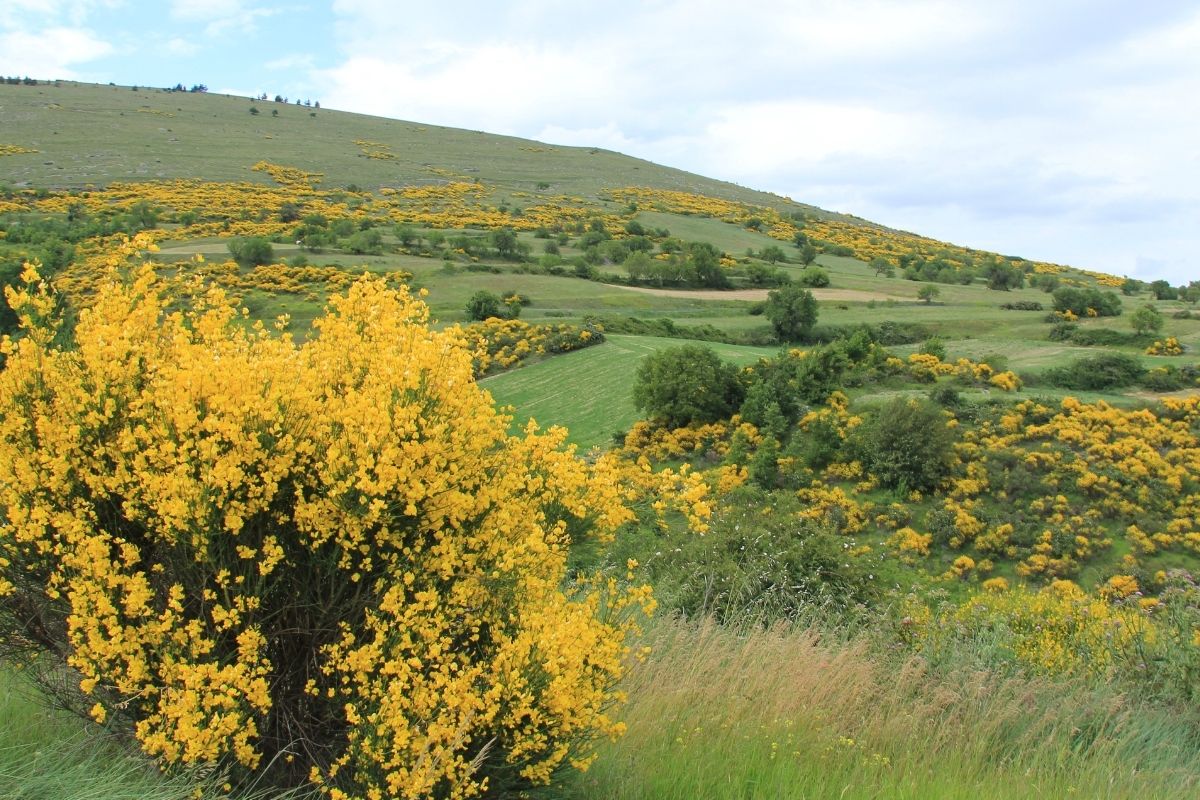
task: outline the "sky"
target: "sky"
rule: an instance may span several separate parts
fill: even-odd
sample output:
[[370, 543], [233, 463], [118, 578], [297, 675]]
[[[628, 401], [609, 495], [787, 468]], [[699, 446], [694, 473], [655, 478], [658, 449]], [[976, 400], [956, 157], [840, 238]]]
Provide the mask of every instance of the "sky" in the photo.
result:
[[214, 92], [313, 99], [324, 107], [531, 138], [557, 144], [603, 147], [970, 247], [1135, 277], [1185, 283], [1200, 276], [1200, 2], [1165, 0], [921, 0], [746, 0], [736, 3], [705, 0], [444, 2], [261, 0], [6, 0], [0, 19], [0, 74], [156, 86], [205, 84]]

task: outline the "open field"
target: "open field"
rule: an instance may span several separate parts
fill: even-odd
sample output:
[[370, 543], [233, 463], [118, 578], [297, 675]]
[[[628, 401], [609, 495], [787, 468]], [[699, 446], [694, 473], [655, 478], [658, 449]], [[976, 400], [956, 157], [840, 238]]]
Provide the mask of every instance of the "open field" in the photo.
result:
[[[632, 402], [633, 374], [641, 358], [660, 349], [681, 344], [681, 340], [652, 337], [610, 335], [605, 343], [579, 352], [558, 356], [512, 371], [484, 379], [480, 384], [490, 392], [498, 404], [515, 408], [514, 425], [519, 426], [532, 417], [542, 426], [556, 425], [566, 427], [570, 433], [569, 440], [583, 449], [611, 444], [613, 434], [625, 432], [640, 416]], [[738, 364], [746, 364], [776, 353], [776, 348], [743, 347], [718, 343], [712, 346], [723, 358]]]

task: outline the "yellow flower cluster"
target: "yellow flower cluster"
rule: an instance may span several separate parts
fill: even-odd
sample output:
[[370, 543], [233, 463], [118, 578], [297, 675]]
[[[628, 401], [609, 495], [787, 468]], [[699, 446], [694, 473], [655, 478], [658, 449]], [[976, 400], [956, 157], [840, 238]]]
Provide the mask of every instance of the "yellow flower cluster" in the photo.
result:
[[1014, 373], [1010, 371], [1003, 372], [994, 374], [989, 380], [989, 384], [1004, 391], [1017, 391], [1021, 389], [1023, 384], [1019, 377]]
[[1148, 347], [1145, 352], [1148, 355], [1171, 356], [1177, 356], [1182, 355], [1184, 351], [1182, 345], [1178, 342], [1177, 337], [1168, 337], [1164, 340], [1157, 340]]
[[322, 181], [323, 173], [305, 171], [298, 168], [274, 164], [264, 161], [259, 161], [250, 168], [254, 171], [266, 172], [276, 183], [286, 187], [311, 188]]
[[628, 505], [648, 486], [667, 488], [696, 522], [706, 513], [706, 485], [684, 470], [663, 476], [609, 456], [590, 466], [563, 447], [564, 430], [508, 435], [508, 421], [473, 382], [471, 357], [458, 331], [431, 332], [423, 304], [377, 280], [357, 280], [315, 324], [317, 335], [302, 344], [243, 324], [218, 288], [184, 312], [172, 311], [153, 270], [146, 266], [125, 282], [110, 272], [91, 307], [80, 312], [73, 350], [53, 345], [52, 295], [30, 268], [25, 289], [8, 292], [30, 335], [2, 344], [8, 360], [0, 384], [0, 590], [62, 625], [64, 651], [101, 716], [118, 712], [132, 716], [141, 746], [167, 764], [213, 762], [228, 756], [248, 770], [270, 761], [298, 737], [318, 736], [331, 749], [312, 764], [311, 778], [334, 792], [370, 797], [466, 797], [485, 792], [493, 774], [544, 783], [559, 765], [588, 763], [586, 741], [622, 731], [610, 714], [613, 685], [624, 669], [630, 610], [653, 606], [647, 589], [604, 580], [563, 592], [568, 540], [589, 530], [603, 537], [634, 517]]
[[1018, 662], [1031, 669], [1048, 674], [1104, 675], [1118, 655], [1151, 630], [1151, 625], [1143, 613], [1089, 596], [1071, 581], [1059, 580], [1038, 591], [1017, 587], [1007, 589], [1000, 578], [987, 581], [989, 593], [972, 598], [943, 617], [935, 616], [921, 631], [927, 644], [967, 631], [969, 636], [990, 630], [1005, 640]]
[[385, 143], [367, 140], [359, 139], [354, 142], [360, 149], [361, 154], [369, 159], [386, 160], [395, 159], [395, 155], [391, 150], [390, 146]]
[[895, 549], [902, 557], [919, 556], [929, 556], [932, 534], [922, 534], [907, 526], [896, 531], [888, 540], [888, 545]]
[[466, 345], [473, 354], [475, 376], [482, 376], [492, 372], [519, 366], [528, 358], [553, 353], [564, 353], [601, 343], [604, 339], [602, 331], [597, 328], [579, 328], [568, 324], [548, 325], [535, 325], [516, 319], [491, 318], [465, 327], [462, 332]]
[[862, 531], [870, 519], [873, 506], [870, 502], [859, 503], [839, 486], [831, 487], [815, 481], [811, 486], [797, 491], [797, 497], [809, 506], [804, 510], [797, 513], [798, 518], [813, 520], [823, 524], [836, 533], [845, 534], [854, 534]]
[[0, 156], [4, 156], [26, 154], [30, 154], [39, 152], [38, 150], [24, 147], [19, 145], [7, 144], [0, 144]]
[[643, 457], [655, 462], [690, 457], [711, 451], [718, 455], [728, 453], [730, 437], [740, 432], [748, 444], [755, 445], [761, 439], [755, 426], [735, 418], [727, 422], [720, 422], [705, 424], [698, 423], [675, 429], [667, 429], [656, 426], [645, 420], [640, 420], [633, 425], [624, 440], [624, 451], [633, 458]]

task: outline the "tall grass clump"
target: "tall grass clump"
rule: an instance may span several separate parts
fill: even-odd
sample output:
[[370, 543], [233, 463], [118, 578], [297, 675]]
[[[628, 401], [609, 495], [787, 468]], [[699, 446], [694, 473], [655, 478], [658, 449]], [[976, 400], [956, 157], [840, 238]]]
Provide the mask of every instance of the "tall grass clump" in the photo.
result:
[[421, 301], [366, 278], [332, 301], [313, 338], [301, 344], [243, 321], [219, 290], [198, 291], [188, 311], [173, 311], [150, 267], [134, 268], [125, 280], [112, 273], [79, 319], [70, 346], [58, 345], [50, 290], [30, 266], [22, 289], [8, 293], [26, 334], [3, 345], [9, 361], [0, 378], [0, 638], [7, 656], [61, 678], [58, 699], [135, 738], [144, 752], [169, 768], [214, 764], [237, 780], [326, 787], [334, 796], [418, 798], [487, 795], [548, 781], [561, 767], [588, 765], [592, 740], [622, 731], [609, 709], [623, 668], [631, 608], [649, 600], [647, 590], [621, 589], [612, 581], [565, 585], [568, 540], [589, 533], [605, 535], [629, 517], [613, 478], [561, 449], [562, 433], [507, 435], [508, 422], [472, 380], [471, 357], [457, 332], [431, 332]]
[[625, 679], [627, 736], [605, 748], [592, 770], [573, 779], [570, 797], [615, 800], [690, 798], [1022, 798], [1045, 797], [1130, 798], [1189, 798], [1200, 789], [1195, 716], [1135, 702], [1109, 686], [983, 670], [971, 656], [935, 667], [906, 651], [881, 648], [883, 636], [864, 628], [854, 631], [813, 620], [767, 628], [720, 625], [710, 620], [658, 620], [643, 639], [651, 655]]

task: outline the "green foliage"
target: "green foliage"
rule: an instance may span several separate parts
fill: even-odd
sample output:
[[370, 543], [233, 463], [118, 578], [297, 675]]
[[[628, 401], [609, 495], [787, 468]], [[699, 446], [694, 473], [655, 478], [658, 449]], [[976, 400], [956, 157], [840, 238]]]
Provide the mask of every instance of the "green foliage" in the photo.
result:
[[380, 255], [383, 251], [382, 235], [377, 229], [370, 229], [357, 231], [344, 241], [343, 246], [348, 253], [359, 255]]
[[[794, 424], [810, 405], [822, 404], [842, 385], [845, 374], [853, 366], [843, 343], [815, 347], [802, 358], [783, 353], [772, 359], [761, 359], [744, 377], [746, 387], [745, 399], [738, 411], [744, 419], [760, 427], [775, 429], [776, 436], [782, 436], [786, 428]], [[782, 415], [782, 425], [777, 426], [772, 423], [775, 414]]]
[[1061, 286], [1052, 292], [1054, 311], [1063, 312], [1070, 311], [1077, 316], [1088, 316], [1088, 310], [1092, 309], [1097, 316], [1116, 316], [1121, 313], [1122, 307], [1120, 298], [1113, 292], [1089, 287], [1085, 288], [1069, 286]]
[[844, 540], [810, 521], [796, 519], [795, 513], [801, 510], [799, 502], [785, 493], [768, 494], [746, 489], [737, 503], [712, 522], [706, 536], [676, 535], [662, 548], [663, 558], [652, 565], [662, 604], [689, 617], [708, 615], [727, 623], [751, 620], [766, 624], [795, 617], [814, 608], [847, 609], [878, 596], [880, 564], [872, 558], [845, 558]]
[[269, 264], [274, 261], [274, 252], [271, 243], [262, 237], [239, 237], [230, 241], [227, 247], [234, 260], [242, 266], [253, 266]]
[[1156, 300], [1173, 300], [1178, 298], [1178, 291], [1165, 280], [1159, 279], [1150, 283], [1148, 288]]
[[947, 361], [947, 352], [944, 342], [938, 337], [931, 337], [923, 343], [919, 351], [921, 353], [933, 355], [942, 361]]
[[634, 405], [649, 417], [669, 427], [681, 427], [694, 422], [712, 422], [730, 417], [742, 401], [743, 390], [733, 366], [721, 360], [713, 350], [701, 345], [689, 344], [663, 349], [645, 357], [637, 368], [633, 390]]
[[816, 323], [818, 315], [817, 302], [812, 293], [797, 285], [790, 285], [771, 291], [768, 295], [765, 315], [771, 323], [777, 335], [782, 341], [789, 342], [799, 341], [805, 338]]
[[831, 281], [829, 275], [825, 270], [818, 268], [813, 268], [804, 270], [796, 280], [799, 285], [812, 288], [821, 288], [828, 287]]
[[1004, 291], [1008, 291], [1014, 288], [1022, 288], [1024, 284], [1024, 272], [1007, 262], [997, 261], [984, 267], [984, 275], [989, 289]]
[[786, 263], [787, 257], [783, 250], [778, 245], [769, 245], [762, 248], [759, 252], [758, 257], [772, 264], [775, 264], [781, 261]]
[[931, 284], [925, 284], [918, 289], [917, 296], [927, 304], [931, 304], [933, 300], [939, 296], [941, 292], [939, 288]]
[[1045, 371], [1042, 376], [1045, 381], [1053, 385], [1075, 390], [1098, 391], [1133, 386], [1141, 380], [1146, 370], [1138, 358], [1124, 353], [1102, 353], [1097, 355], [1078, 359], [1067, 365]]
[[811, 242], [806, 239], [802, 245], [800, 245], [799, 261], [806, 268], [814, 262], [817, 256], [817, 249]]
[[958, 437], [955, 429], [949, 427], [941, 407], [928, 400], [896, 397], [875, 411], [867, 421], [855, 429], [851, 445], [870, 473], [876, 476], [882, 486], [902, 492], [913, 490], [925, 492], [935, 488], [949, 474], [954, 458], [954, 445]]
[[485, 290], [481, 290], [476, 292], [471, 296], [466, 305], [466, 313], [471, 320], [482, 321], [490, 318], [503, 316], [502, 309], [504, 305], [500, 297], [493, 293]]
[[1130, 323], [1136, 333], [1140, 335], [1157, 334], [1162, 328], [1164, 323], [1163, 316], [1154, 305], [1147, 303], [1139, 307], [1130, 317]]

